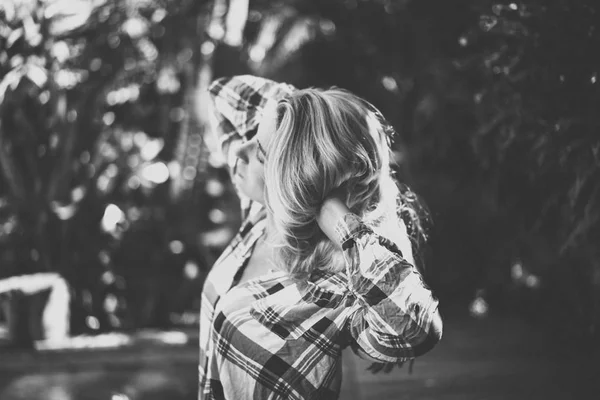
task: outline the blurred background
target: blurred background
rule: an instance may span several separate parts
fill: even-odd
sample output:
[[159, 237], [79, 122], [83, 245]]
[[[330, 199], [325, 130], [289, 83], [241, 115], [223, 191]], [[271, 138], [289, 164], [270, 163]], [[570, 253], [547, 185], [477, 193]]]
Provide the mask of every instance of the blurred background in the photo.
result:
[[[199, 299], [204, 276], [240, 224], [238, 202], [221, 158], [207, 151], [213, 146], [206, 88], [215, 77], [252, 73], [303, 87], [337, 85], [368, 99], [379, 108], [398, 131], [394, 146], [399, 178], [423, 197], [431, 212], [430, 241], [423, 251], [425, 278], [441, 301], [446, 327], [443, 343], [415, 364], [415, 373], [371, 374], [356, 360], [357, 390], [343, 398], [471, 399], [538, 398], [597, 398], [583, 382], [598, 367], [600, 308], [600, 75], [600, 7], [595, 0], [502, 1], [496, 0], [195, 0], [1, 0], [0, 15], [0, 399], [194, 399], [197, 392], [197, 334]], [[566, 390], [580, 390], [576, 397]]]

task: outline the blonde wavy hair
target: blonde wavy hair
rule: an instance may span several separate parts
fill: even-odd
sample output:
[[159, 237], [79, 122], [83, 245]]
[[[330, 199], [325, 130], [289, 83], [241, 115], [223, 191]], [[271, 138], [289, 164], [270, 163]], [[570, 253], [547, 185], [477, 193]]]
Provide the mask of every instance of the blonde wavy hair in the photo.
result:
[[306, 277], [317, 269], [334, 273], [344, 269], [344, 261], [340, 250], [326, 237], [317, 224], [317, 217], [321, 204], [332, 190], [340, 188], [345, 195], [348, 207], [376, 232], [397, 243], [408, 260], [413, 262], [410, 242], [401, 244], [407, 238], [406, 229], [399, 216], [397, 199], [400, 192], [390, 169], [390, 144], [381, 115], [370, 103], [347, 91], [339, 88], [323, 89], [311, 88], [297, 91], [279, 102], [277, 106], [277, 128], [270, 145], [265, 166], [265, 202], [268, 212], [268, 241], [273, 247], [277, 264], [284, 265], [293, 276]]

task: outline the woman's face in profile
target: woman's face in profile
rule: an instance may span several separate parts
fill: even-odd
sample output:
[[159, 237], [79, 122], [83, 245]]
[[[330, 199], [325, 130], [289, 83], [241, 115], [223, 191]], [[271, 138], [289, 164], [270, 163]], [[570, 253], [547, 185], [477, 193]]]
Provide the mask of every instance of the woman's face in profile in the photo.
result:
[[253, 138], [242, 144], [236, 151], [237, 162], [234, 171], [233, 182], [240, 192], [252, 200], [264, 204], [264, 164], [266, 160], [266, 154], [271, 139], [275, 132], [277, 119], [276, 102], [268, 103], [266, 108], [256, 134]]

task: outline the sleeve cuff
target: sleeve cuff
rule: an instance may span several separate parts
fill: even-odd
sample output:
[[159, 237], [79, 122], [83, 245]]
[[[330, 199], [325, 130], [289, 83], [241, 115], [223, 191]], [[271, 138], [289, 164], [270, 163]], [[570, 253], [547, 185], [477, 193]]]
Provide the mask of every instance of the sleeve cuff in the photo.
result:
[[339, 243], [344, 250], [348, 245], [350, 243], [361, 234], [371, 232], [371, 231], [362, 221], [359, 216], [353, 213], [347, 213], [339, 219], [340, 220], [336, 223], [335, 230]]

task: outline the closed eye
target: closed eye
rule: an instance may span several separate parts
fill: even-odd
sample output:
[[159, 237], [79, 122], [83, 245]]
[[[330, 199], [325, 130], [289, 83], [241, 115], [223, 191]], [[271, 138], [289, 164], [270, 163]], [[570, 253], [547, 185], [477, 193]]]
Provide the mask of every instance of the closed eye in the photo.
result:
[[258, 161], [263, 165], [266, 159], [266, 152], [260, 143], [261, 142], [257, 139], [256, 138], [257, 146], [257, 157]]

